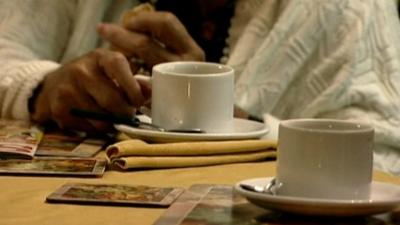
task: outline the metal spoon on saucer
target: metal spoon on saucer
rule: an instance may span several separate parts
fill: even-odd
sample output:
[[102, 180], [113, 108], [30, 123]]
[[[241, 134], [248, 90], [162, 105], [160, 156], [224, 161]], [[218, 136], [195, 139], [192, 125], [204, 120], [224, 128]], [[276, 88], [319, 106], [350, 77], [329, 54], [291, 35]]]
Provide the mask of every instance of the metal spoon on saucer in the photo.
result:
[[136, 123], [138, 123], [138, 128], [141, 128], [154, 130], [162, 132], [171, 132], [188, 133], [204, 133], [206, 132], [200, 129], [200, 128], [182, 129], [167, 129], [163, 128], [151, 123], [143, 122], [136, 118]]
[[273, 189], [275, 188], [273, 188], [276, 184], [276, 180], [274, 177], [268, 184], [264, 186], [260, 185], [254, 185], [242, 183], [239, 184], [242, 189], [243, 187], [243, 189], [259, 193], [263, 193], [268, 194], [275, 195], [275, 191]]

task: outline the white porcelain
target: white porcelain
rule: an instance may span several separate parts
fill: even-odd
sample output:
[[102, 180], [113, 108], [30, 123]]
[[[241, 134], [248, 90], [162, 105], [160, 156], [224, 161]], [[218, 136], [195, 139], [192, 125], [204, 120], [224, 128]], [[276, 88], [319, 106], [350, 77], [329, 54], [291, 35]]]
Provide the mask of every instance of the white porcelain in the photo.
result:
[[400, 206], [400, 186], [381, 182], [372, 182], [371, 189], [371, 194], [369, 198], [364, 200], [342, 200], [326, 199], [308, 198], [266, 194], [259, 193], [246, 190], [240, 187], [240, 183], [243, 183], [249, 185], [267, 185], [273, 178], [269, 177], [267, 178], [257, 178], [245, 180], [235, 184], [234, 189], [238, 193], [248, 199], [248, 201], [261, 207], [272, 210], [304, 215], [327, 216], [363, 216], [388, 212]]
[[[114, 125], [115, 128], [131, 137], [135, 138], [139, 138], [147, 141], [156, 142], [167, 142], [190, 141], [201, 141], [224, 140], [233, 140], [250, 139], [259, 138], [263, 136], [269, 132], [268, 126], [266, 124], [254, 121], [242, 119], [235, 118], [233, 121], [233, 131], [225, 133], [187, 133], [167, 132], [163, 132], [132, 127], [127, 125]], [[151, 122], [151, 120], [147, 117], [142, 116], [140, 119], [146, 122]]]
[[369, 199], [370, 187], [372, 178], [373, 142], [374, 134], [374, 130], [369, 124], [342, 120], [318, 119], [295, 119], [281, 122], [279, 126], [279, 133], [277, 159], [277, 182], [280, 186], [276, 189], [278, 194], [301, 197], [343, 199]]
[[167, 129], [194, 129], [199, 128], [209, 133], [222, 133], [231, 132], [233, 128], [234, 83], [234, 71], [231, 67], [220, 64], [204, 62], [193, 62], [181, 61], [158, 64], [152, 68], [152, 90], [151, 115], [154, 124]]

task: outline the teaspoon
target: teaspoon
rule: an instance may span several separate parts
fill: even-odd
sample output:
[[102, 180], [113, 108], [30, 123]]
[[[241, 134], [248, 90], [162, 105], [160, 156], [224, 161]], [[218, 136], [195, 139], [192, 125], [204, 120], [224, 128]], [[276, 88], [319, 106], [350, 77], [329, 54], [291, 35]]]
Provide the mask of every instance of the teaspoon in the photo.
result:
[[268, 184], [264, 186], [260, 185], [254, 185], [242, 183], [239, 184], [242, 189], [243, 187], [243, 189], [259, 193], [262, 193], [274, 195], [275, 193], [273, 189], [274, 185], [275, 187], [276, 181], [274, 177]]

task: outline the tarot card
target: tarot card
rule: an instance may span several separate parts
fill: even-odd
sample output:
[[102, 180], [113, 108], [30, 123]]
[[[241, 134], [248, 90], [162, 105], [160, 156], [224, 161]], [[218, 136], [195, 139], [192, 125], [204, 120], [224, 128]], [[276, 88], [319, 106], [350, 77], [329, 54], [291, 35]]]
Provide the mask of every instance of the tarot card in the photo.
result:
[[260, 224], [253, 220], [258, 216], [266, 213], [266, 211], [255, 206], [247, 202], [247, 200], [234, 193], [232, 186], [226, 185], [217, 185], [200, 184], [192, 186], [173, 203], [167, 210], [153, 225], [194, 225], [198, 224], [205, 225], [223, 224], [227, 225], [246, 224]]
[[261, 225], [282, 224], [289, 225], [319, 225], [328, 223], [334, 225], [352, 224], [355, 225], [385, 225], [394, 224], [389, 220], [393, 221], [393, 214], [384, 214], [368, 217], [351, 218], [331, 217], [327, 220], [328, 217], [299, 216], [266, 210], [248, 202], [245, 198], [235, 193], [232, 186], [224, 185], [197, 184], [192, 186], [173, 203], [165, 212], [153, 225], [244, 225], [242, 224]]
[[40, 144], [35, 154], [37, 156], [52, 156], [75, 157], [91, 157], [100, 151], [106, 142], [106, 139], [94, 138], [88, 138], [85, 133], [70, 131], [52, 131], [48, 132], [46, 131]]
[[64, 185], [46, 198], [47, 202], [58, 202], [84, 204], [106, 204], [129, 205], [154, 206], [167, 207], [185, 190], [181, 188], [165, 187], [153, 187], [140, 185], [132, 186], [134, 185], [111, 184], [93, 184], [73, 183], [69, 183]]
[[44, 157], [39, 158], [35, 158], [31, 160], [14, 159], [4, 160], [0, 160], [0, 174], [18, 174], [45, 175], [49, 175], [90, 176], [100, 176], [104, 173], [107, 163], [107, 161], [103, 159], [87, 158], [64, 158]]
[[27, 122], [23, 121], [4, 120], [0, 120], [0, 159], [18, 158], [22, 158], [29, 159], [33, 157], [42, 138], [43, 134], [41, 128], [34, 126]]

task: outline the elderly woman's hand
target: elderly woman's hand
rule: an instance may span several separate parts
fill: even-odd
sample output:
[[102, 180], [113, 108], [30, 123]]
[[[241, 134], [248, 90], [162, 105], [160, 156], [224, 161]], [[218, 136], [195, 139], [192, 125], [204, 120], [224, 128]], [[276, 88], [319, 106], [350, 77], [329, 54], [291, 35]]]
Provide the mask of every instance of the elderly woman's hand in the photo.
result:
[[171, 61], [186, 61], [190, 60], [197, 61], [204, 61], [205, 55], [203, 51], [192, 38], [177, 17], [170, 13], [166, 12], [142, 12], [137, 15], [128, 21], [124, 26], [109, 24], [100, 24], [98, 27], [98, 33], [103, 39], [111, 43], [111, 45], [125, 54], [128, 58], [133, 57], [139, 58], [145, 62], [149, 67], [162, 62]]
[[101, 122], [82, 119], [71, 116], [70, 109], [74, 107], [97, 111], [102, 111], [121, 114], [130, 115], [134, 113], [135, 109], [145, 103], [150, 98], [150, 90], [138, 79], [133, 76], [133, 72], [125, 56], [120, 53], [102, 49], [97, 49], [77, 59], [62, 66], [57, 70], [51, 73], [46, 76], [37, 95], [33, 100], [32, 120], [42, 123], [49, 121], [54, 121], [62, 128], [71, 128], [88, 131], [101, 130], [107, 130], [111, 128], [111, 124]]

